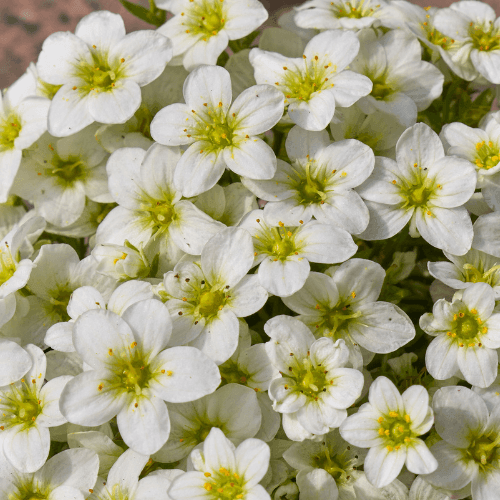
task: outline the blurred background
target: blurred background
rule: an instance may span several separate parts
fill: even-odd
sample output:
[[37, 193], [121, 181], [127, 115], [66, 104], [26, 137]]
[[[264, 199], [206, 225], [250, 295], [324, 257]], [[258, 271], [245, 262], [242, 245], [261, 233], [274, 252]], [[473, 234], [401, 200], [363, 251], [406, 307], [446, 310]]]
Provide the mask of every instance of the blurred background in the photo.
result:
[[[0, 89], [7, 87], [23, 74], [30, 62], [36, 62], [42, 43], [47, 36], [56, 31], [73, 31], [79, 19], [91, 12], [97, 10], [108, 10], [121, 14], [125, 21], [127, 32], [139, 29], [150, 29], [154, 27], [130, 15], [122, 6], [118, 0], [0, 0]], [[270, 12], [270, 18], [266, 24], [275, 26], [278, 17], [298, 2], [291, 0], [260, 0]], [[445, 7], [453, 2], [449, 0], [434, 0], [431, 4], [440, 7]], [[500, 14], [500, 0], [488, 0], [487, 2]], [[132, 0], [138, 4], [148, 7], [148, 0]], [[429, 5], [429, 0], [419, 0], [414, 2], [422, 6]]]

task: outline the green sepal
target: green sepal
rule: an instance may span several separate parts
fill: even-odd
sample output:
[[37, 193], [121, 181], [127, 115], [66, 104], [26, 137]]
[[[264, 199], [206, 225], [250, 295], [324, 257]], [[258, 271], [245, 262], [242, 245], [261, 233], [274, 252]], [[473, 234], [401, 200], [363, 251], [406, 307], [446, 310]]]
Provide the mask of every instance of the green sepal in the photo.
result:
[[223, 67], [224, 67], [227, 62], [229, 59], [229, 54], [225, 51], [223, 51], [220, 55], [217, 60], [216, 65]]
[[237, 40], [233, 40], [229, 41], [229, 48], [235, 53], [245, 49], [249, 48], [260, 33], [260, 31], [254, 31], [246, 36], [242, 38]]
[[119, 0], [120, 3], [132, 14], [142, 20], [157, 27], [162, 26], [166, 21], [166, 11], [157, 8], [154, 4], [155, 3], [150, 1], [152, 9], [148, 9], [142, 6], [133, 3], [127, 0]]

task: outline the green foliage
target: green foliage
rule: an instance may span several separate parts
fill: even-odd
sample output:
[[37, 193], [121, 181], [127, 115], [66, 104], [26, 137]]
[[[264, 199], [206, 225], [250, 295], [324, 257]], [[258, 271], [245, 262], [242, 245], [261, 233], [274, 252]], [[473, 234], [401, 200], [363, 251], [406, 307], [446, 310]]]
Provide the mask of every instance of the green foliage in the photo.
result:
[[157, 8], [153, 0], [150, 0], [150, 10], [140, 5], [138, 5], [127, 0], [118, 0], [131, 14], [148, 23], [158, 27], [162, 25], [166, 22], [166, 11]]

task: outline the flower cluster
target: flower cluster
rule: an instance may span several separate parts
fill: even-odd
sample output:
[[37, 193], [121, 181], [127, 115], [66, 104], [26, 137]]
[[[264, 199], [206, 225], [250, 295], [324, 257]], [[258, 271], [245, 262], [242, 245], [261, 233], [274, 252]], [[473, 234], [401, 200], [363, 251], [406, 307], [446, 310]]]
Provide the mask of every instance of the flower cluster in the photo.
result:
[[127, 34], [120, 15], [99, 10], [81, 19], [74, 32], [54, 33], [44, 41], [37, 63], [0, 95], [0, 498], [11, 500], [456, 500], [495, 500], [500, 480], [500, 114], [493, 105], [500, 83], [500, 18], [483, 2], [463, 0], [443, 9], [419, 7], [403, 0], [309, 0], [280, 18], [280, 26], [256, 31], [269, 15], [259, 0], [150, 0], [150, 10], [124, 1], [125, 7], [157, 28]]

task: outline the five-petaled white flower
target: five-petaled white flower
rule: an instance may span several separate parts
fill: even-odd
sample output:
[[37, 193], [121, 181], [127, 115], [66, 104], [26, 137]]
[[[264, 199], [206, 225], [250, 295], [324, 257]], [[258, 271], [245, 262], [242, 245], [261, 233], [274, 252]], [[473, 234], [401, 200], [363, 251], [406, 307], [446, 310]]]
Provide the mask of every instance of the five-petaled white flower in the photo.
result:
[[270, 454], [269, 446], [261, 440], [252, 438], [245, 440], [236, 448], [220, 429], [213, 427], [203, 445], [203, 450], [196, 449], [192, 452], [190, 457], [195, 469], [175, 478], [167, 494], [174, 500], [185, 500], [218, 498], [240, 500], [270, 500], [270, 496], [259, 483], [263, 478], [269, 466]]
[[436, 337], [429, 345], [426, 352], [426, 368], [435, 379], [444, 380], [454, 376], [459, 369], [468, 383], [483, 388], [488, 387], [496, 378], [498, 370], [498, 355], [496, 349], [500, 348], [500, 313], [494, 312], [495, 302], [495, 292], [487, 283], [474, 283], [463, 291], [461, 299], [454, 299], [451, 304], [444, 299], [438, 300], [434, 305], [432, 314], [428, 312], [420, 318], [420, 327], [430, 335]]
[[238, 0], [158, 0], [154, 3], [159, 7], [175, 14], [157, 31], [172, 40], [174, 58], [170, 64], [183, 64], [186, 69], [190, 71], [199, 65], [206, 64], [215, 65], [219, 56], [226, 48], [230, 40], [235, 40], [245, 37], [267, 20], [268, 13], [264, 6], [257, 0], [246, 0], [242, 2]]
[[417, 123], [402, 134], [396, 146], [396, 161], [382, 157], [376, 157], [375, 167], [372, 175], [357, 190], [366, 201], [370, 214], [370, 219], [367, 229], [358, 236], [364, 240], [376, 240], [389, 238], [398, 233], [410, 222], [410, 235], [415, 238], [420, 235], [434, 246], [456, 255], [463, 255], [470, 249], [473, 237], [473, 230], [469, 214], [463, 205], [474, 193], [476, 182], [474, 167], [464, 159], [445, 156], [443, 145], [436, 133], [424, 123]]
[[411, 386], [401, 395], [396, 387], [388, 378], [380, 376], [371, 384], [369, 392], [369, 402], [362, 405], [356, 414], [349, 416], [340, 427], [340, 434], [348, 442], [363, 448], [370, 448], [364, 463], [364, 469], [367, 479], [377, 488], [385, 486], [392, 482], [400, 473], [404, 464], [409, 471], [419, 474], [430, 473], [437, 468], [438, 463], [423, 441], [418, 437], [430, 430], [434, 421], [433, 411], [429, 406], [429, 397], [425, 387], [417, 385]]
[[175, 183], [184, 196], [188, 197], [200, 194], [214, 186], [227, 168], [240, 175], [256, 179], [269, 179], [274, 175], [276, 168], [276, 157], [271, 148], [261, 139], [256, 136], [272, 128], [283, 115], [284, 98], [280, 92], [268, 85], [255, 85], [241, 93], [231, 105], [232, 95], [230, 74], [223, 67], [203, 65], [194, 70], [186, 79], [183, 91], [186, 104], [179, 103], [168, 106], [159, 111], [151, 123], [151, 136], [159, 143], [171, 146], [190, 145], [179, 161], [174, 176]]
[[342, 339], [335, 341], [324, 337], [317, 340], [307, 327], [297, 319], [282, 315], [268, 320], [264, 326], [265, 331], [272, 339], [264, 345], [271, 362], [281, 373], [270, 383], [269, 396], [273, 402], [273, 410], [283, 414], [283, 428], [288, 437], [295, 441], [301, 441], [325, 434], [342, 423], [347, 416], [346, 408], [352, 405], [360, 395], [364, 382], [362, 372], [345, 366], [349, 357], [349, 351]]
[[354, 33], [338, 30], [330, 30], [313, 37], [307, 45], [301, 58], [290, 58], [275, 52], [264, 51], [258, 48], [252, 49], [249, 55], [251, 64], [255, 67], [255, 78], [258, 84], [266, 83], [277, 87], [284, 95], [289, 117], [295, 123], [306, 130], [317, 131], [324, 129], [332, 119], [336, 105], [348, 107], [371, 92], [372, 84], [367, 77], [346, 69], [358, 53], [360, 45], [357, 37]]
[[90, 13], [79, 21], [74, 34], [67, 32], [58, 32], [51, 35], [44, 41], [37, 65], [38, 74], [45, 82], [55, 85], [62, 85], [51, 101], [48, 116], [48, 131], [55, 136], [66, 136], [77, 132], [95, 121], [103, 123], [124, 123], [134, 115], [141, 103], [141, 87], [151, 82], [159, 76], [172, 56], [171, 41], [161, 34], [151, 30], [139, 31], [126, 35], [123, 19], [119, 15], [104, 11]]
[[134, 450], [144, 454], [154, 453], [166, 442], [170, 431], [168, 411], [164, 401], [181, 402], [194, 400], [214, 391], [220, 382], [220, 375], [214, 362], [197, 349], [185, 346], [166, 349], [170, 336], [171, 323], [168, 311], [161, 301], [148, 299], [133, 304], [120, 316], [112, 312], [100, 309], [88, 311], [77, 320], [74, 327], [73, 342], [78, 353], [92, 369], [78, 375], [69, 382], [61, 396], [60, 405], [61, 411], [71, 423], [90, 426], [100, 425], [107, 422], [116, 415], [118, 428], [125, 443]]

